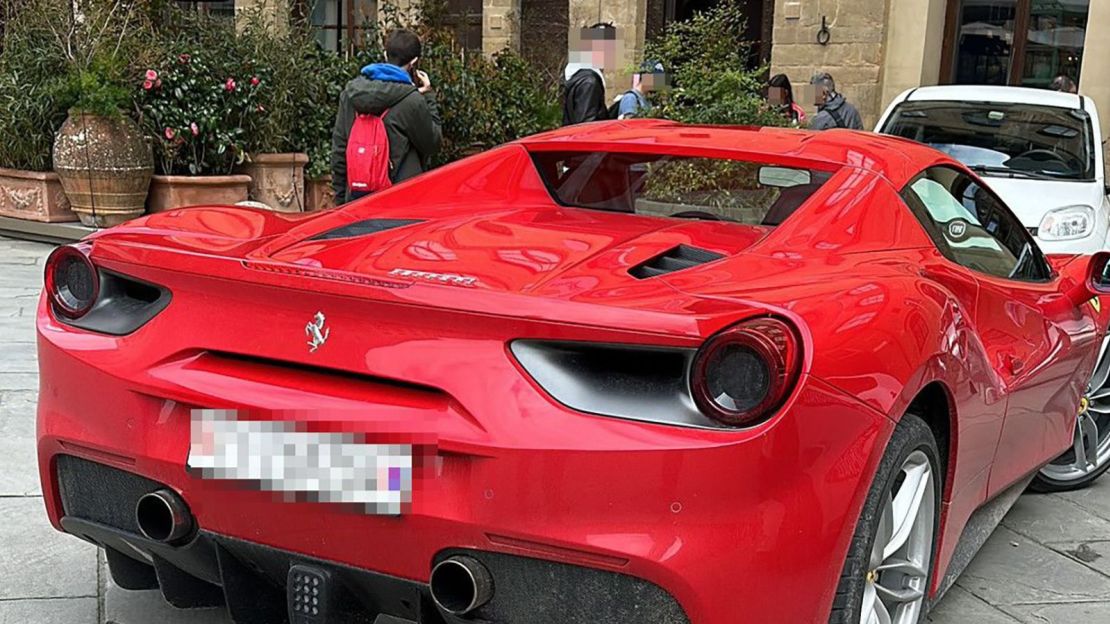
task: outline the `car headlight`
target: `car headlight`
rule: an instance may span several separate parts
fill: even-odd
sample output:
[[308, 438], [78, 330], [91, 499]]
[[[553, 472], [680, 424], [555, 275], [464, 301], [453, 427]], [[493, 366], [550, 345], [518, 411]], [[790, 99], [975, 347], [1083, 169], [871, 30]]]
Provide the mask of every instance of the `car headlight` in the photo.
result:
[[1091, 207], [1079, 205], [1050, 210], [1043, 218], [1038, 228], [1037, 236], [1043, 240], [1050, 241], [1058, 241], [1079, 239], [1088, 236], [1094, 230], [1094, 211]]

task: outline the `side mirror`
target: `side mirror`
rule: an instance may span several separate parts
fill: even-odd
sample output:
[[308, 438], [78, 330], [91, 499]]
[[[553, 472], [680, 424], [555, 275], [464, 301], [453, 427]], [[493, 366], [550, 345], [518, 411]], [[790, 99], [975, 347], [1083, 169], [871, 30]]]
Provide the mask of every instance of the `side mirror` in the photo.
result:
[[1110, 295], [1110, 252], [1102, 251], [1089, 256], [1080, 256], [1062, 268], [1062, 292], [1068, 302], [1074, 307], [1079, 307], [1095, 297], [1102, 295]]

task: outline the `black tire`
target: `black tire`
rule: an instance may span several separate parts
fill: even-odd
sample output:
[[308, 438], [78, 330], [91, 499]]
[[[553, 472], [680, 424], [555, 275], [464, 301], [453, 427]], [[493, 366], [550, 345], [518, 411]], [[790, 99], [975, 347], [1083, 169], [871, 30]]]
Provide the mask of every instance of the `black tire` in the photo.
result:
[[[917, 415], [908, 412], [898, 424], [888, 444], [880, 463], [857, 524], [838, 585], [829, 619], [829, 624], [859, 624], [861, 617], [860, 611], [869, 563], [869, 559], [882, 513], [882, 505], [885, 497], [893, 488], [895, 479], [906, 459], [916, 450], [922, 450], [931, 462], [934, 477], [937, 481], [934, 493], [936, 513], [934, 519], [931, 559], [928, 579], [932, 577], [935, 561], [944, 471], [939, 460], [940, 455], [935, 438], [929, 426]], [[924, 608], [919, 621], [924, 621]]]
[[1071, 491], [1086, 488], [1110, 469], [1110, 462], [1106, 462], [1101, 466], [1092, 471], [1081, 478], [1073, 480], [1063, 481], [1050, 478], [1039, 471], [1030, 484], [1028, 490], [1040, 493], [1051, 493]]

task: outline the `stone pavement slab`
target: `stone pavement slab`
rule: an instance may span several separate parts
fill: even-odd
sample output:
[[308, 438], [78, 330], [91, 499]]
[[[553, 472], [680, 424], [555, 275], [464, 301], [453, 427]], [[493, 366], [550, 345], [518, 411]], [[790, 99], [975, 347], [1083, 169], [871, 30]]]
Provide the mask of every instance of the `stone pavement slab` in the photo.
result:
[[967, 591], [957, 585], [951, 588], [944, 598], [927, 617], [925, 621], [933, 624], [948, 623], [1003, 624], [1017, 624], [1017, 620]]
[[3, 567], [6, 572], [4, 582], [0, 584], [0, 600], [28, 598], [96, 597], [98, 593], [97, 574], [97, 548], [81, 540], [55, 531], [46, 519], [42, 497], [19, 497], [15, 498], [0, 498], [0, 544], [3, 550]]
[[[0, 496], [36, 496], [41, 493], [38, 473], [35, 440], [35, 409], [33, 392], [18, 393], [17, 392], [0, 393]], [[21, 395], [32, 400], [19, 398]]]
[[1110, 599], [1110, 578], [1075, 562], [1066, 556], [1056, 552], [1005, 527], [999, 527], [956, 583], [994, 606], [1068, 602], [1098, 601]]
[[1027, 493], [1020, 497], [1003, 521], [1003, 525], [1019, 533], [1040, 543], [1061, 542], [1073, 542], [1097, 540], [1110, 540], [1110, 522], [1071, 502], [1058, 496], [1032, 493]]
[[[1091, 603], [1080, 603], [1037, 605], [1024, 605], [1006, 606], [1002, 608], [1013, 615], [1023, 624], [1110, 624], [1110, 602], [1095, 602]], [[970, 624], [975, 620], [966, 620]]]
[[98, 598], [94, 597], [16, 600], [8, 600], [0, 601], [0, 624], [98, 624]]
[[1102, 518], [1110, 524], [1110, 483], [1110, 476], [1104, 476], [1090, 488], [1059, 494], [1058, 496]]

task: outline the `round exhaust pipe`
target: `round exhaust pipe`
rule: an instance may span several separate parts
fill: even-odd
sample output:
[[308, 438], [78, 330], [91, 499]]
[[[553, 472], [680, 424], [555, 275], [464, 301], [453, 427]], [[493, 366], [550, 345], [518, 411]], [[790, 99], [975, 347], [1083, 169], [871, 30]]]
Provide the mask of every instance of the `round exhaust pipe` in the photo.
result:
[[168, 489], [161, 489], [141, 496], [136, 505], [135, 514], [137, 524], [142, 534], [150, 540], [166, 543], [178, 542], [192, 534], [194, 524], [192, 516], [186, 505], [177, 494]]
[[432, 570], [430, 580], [430, 591], [435, 604], [448, 613], [457, 616], [464, 616], [486, 604], [493, 596], [493, 579], [486, 566], [473, 557], [457, 555], [448, 558], [436, 564]]

